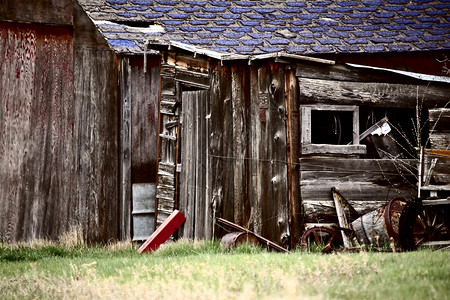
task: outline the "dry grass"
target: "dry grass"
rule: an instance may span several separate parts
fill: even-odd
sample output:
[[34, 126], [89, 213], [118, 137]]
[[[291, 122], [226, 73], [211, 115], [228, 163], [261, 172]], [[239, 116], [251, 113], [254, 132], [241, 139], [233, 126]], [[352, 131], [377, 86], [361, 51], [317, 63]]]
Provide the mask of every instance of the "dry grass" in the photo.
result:
[[297, 252], [286, 254], [268, 253], [255, 247], [241, 247], [232, 251], [221, 249], [217, 243], [181, 241], [167, 246], [152, 254], [139, 255], [130, 243], [93, 248], [89, 247], [73, 248], [59, 256], [54, 256], [45, 248], [50, 246], [36, 247], [31, 251], [41, 253], [38, 259], [10, 261], [4, 260], [5, 246], [0, 248], [0, 299], [117, 299], [132, 298], [161, 299], [358, 299], [445, 299], [450, 293], [449, 281], [450, 271], [448, 264], [450, 252], [421, 251], [406, 253], [378, 253], [364, 252], [349, 254], [336, 254], [326, 255]]

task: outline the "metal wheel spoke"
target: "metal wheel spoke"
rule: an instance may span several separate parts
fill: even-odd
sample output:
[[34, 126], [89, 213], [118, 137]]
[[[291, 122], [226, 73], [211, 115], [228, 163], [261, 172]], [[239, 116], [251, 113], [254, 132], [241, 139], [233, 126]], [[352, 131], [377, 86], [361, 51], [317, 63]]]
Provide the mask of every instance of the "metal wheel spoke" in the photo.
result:
[[316, 231], [311, 232], [313, 233], [315, 241], [317, 242], [315, 243], [319, 245], [320, 244], [320, 240], [318, 235]]
[[437, 219], [437, 214], [435, 214], [432, 222], [431, 226], [435, 226]]
[[311, 247], [315, 242], [318, 246], [322, 244], [329, 247], [330, 249], [334, 249], [337, 245], [341, 243], [338, 233], [329, 228], [323, 227], [313, 227], [304, 232], [301, 241], [302, 247]]

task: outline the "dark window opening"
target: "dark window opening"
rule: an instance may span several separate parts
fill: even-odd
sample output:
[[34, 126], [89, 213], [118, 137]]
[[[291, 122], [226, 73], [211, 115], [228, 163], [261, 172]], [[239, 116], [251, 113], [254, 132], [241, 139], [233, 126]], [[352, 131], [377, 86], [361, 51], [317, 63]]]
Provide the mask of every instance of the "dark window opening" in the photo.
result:
[[316, 144], [348, 145], [353, 142], [353, 111], [335, 111], [311, 110], [311, 144]]
[[422, 110], [418, 119], [417, 113], [415, 108], [382, 108], [360, 107], [360, 126], [361, 132], [363, 132], [384, 118], [387, 118], [387, 124], [389, 125], [383, 134], [370, 134], [360, 142], [367, 145], [367, 153], [366, 158], [417, 158], [417, 149], [421, 146], [427, 146], [428, 136], [428, 115], [426, 110]]

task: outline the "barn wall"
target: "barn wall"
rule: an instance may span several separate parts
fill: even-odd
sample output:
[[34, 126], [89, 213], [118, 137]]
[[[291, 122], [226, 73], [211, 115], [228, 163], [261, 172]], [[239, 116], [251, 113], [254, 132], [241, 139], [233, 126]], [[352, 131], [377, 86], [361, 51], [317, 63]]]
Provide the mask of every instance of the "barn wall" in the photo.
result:
[[88, 50], [76, 49], [75, 56], [74, 79], [75, 99], [73, 149], [75, 156], [74, 164], [76, 173], [76, 218], [83, 229], [84, 235], [88, 241], [106, 241], [118, 238], [119, 202], [118, 136], [118, 78], [116, 60], [116, 55], [110, 50]]
[[121, 175], [120, 183], [121, 195], [121, 239], [130, 239], [130, 214], [133, 209], [132, 204], [132, 185], [139, 183], [156, 183], [157, 163], [158, 117], [160, 86], [160, 56], [148, 56], [144, 71], [144, 57], [122, 56], [120, 65], [121, 107], [120, 115], [121, 147], [120, 161]]
[[1, 209], [0, 228], [0, 240], [9, 241], [29, 240], [37, 238], [54, 238], [66, 231], [73, 225], [72, 218], [76, 187], [74, 178], [76, 174], [73, 162], [75, 154], [72, 148], [75, 121], [73, 88], [73, 39], [71, 30], [68, 28], [0, 23], [0, 55], [2, 63], [0, 67], [0, 97], [1, 101], [0, 110], [1, 121], [0, 126], [0, 205]]
[[[190, 186], [192, 181], [196, 185], [195, 174], [187, 174], [188, 170], [197, 170], [189, 167], [190, 163], [183, 160], [182, 156], [194, 158], [201, 157], [199, 161], [204, 162], [202, 155], [193, 151], [185, 151], [189, 146], [191, 150], [203, 147], [195, 141], [204, 142], [207, 137], [202, 136], [192, 141], [188, 141], [182, 135], [182, 126], [188, 126], [190, 121], [192, 125], [193, 120], [184, 120], [188, 123], [182, 124], [184, 117], [182, 113], [188, 114], [192, 113], [194, 106], [188, 104], [184, 107], [183, 99], [192, 99], [183, 95], [183, 91], [196, 90], [209, 90], [208, 60], [200, 57], [193, 57], [192, 53], [185, 53], [168, 51], [162, 53], [161, 70], [161, 97], [159, 114], [158, 165], [157, 188], [156, 198], [157, 204], [157, 213], [156, 226], [160, 225], [176, 208], [180, 209], [187, 219], [178, 232], [185, 238], [211, 238], [212, 232], [212, 222], [199, 224], [194, 227], [194, 219], [201, 220], [202, 216], [196, 217], [195, 200], [196, 194], [188, 194], [191, 189], [195, 191], [195, 187]], [[202, 115], [206, 110], [206, 101], [198, 101], [193, 98], [201, 106], [199, 111]], [[193, 132], [192, 128], [188, 131], [192, 137], [197, 136], [197, 132]], [[197, 114], [191, 116], [195, 119], [206, 117]], [[185, 175], [194, 181], [185, 180], [180, 181], [180, 177], [186, 178]], [[189, 209], [194, 206], [194, 210]], [[199, 233], [197, 237], [195, 232]]]
[[6, 0], [0, 0], [0, 20], [28, 23], [38, 23], [58, 25], [73, 25], [73, 0], [40, 0], [28, 1]]
[[119, 62], [118, 58], [98, 32], [93, 24], [76, 3], [74, 9], [74, 128], [73, 139], [74, 165], [76, 177], [76, 205], [72, 217], [82, 229], [84, 236], [88, 241], [97, 242], [105, 242], [119, 238], [119, 230], [123, 208], [120, 201], [119, 168], [119, 98]]
[[[214, 216], [224, 218], [242, 225], [282, 245], [287, 245], [289, 241], [288, 188], [288, 176], [286, 142], [285, 70], [282, 65], [274, 63], [248, 66], [240, 65], [227, 66], [213, 65], [212, 69], [211, 92], [210, 142], [209, 165], [210, 176], [209, 189], [209, 199], [213, 202]], [[220, 236], [225, 232], [217, 228], [216, 235]]]
[[[118, 238], [119, 225], [118, 130], [118, 67], [116, 55], [99, 36], [93, 24], [77, 5], [68, 7], [62, 1], [53, 8], [34, 6], [38, 19], [41, 10], [47, 12], [57, 8], [58, 12], [48, 15], [60, 15], [61, 20], [44, 20], [29, 18], [27, 22], [55, 22], [52, 26], [42, 25], [30, 25], [8, 22], [0, 22], [0, 100], [0, 240], [9, 242], [28, 241], [35, 239], [56, 239], [76, 226], [82, 230], [85, 239], [92, 242], [104, 242]], [[71, 24], [73, 19], [74, 26], [54, 26], [62, 22]], [[25, 19], [27, 11], [22, 11]]]
[[[448, 101], [449, 86], [436, 83], [429, 83], [383, 71], [351, 68], [344, 65], [328, 65], [308, 63], [297, 64], [296, 74], [299, 81], [300, 109], [308, 104], [329, 105], [354, 105], [359, 108], [359, 116], [363, 118], [361, 113], [364, 107], [368, 110], [379, 108], [389, 116], [400, 117], [400, 119], [391, 118], [392, 136], [396, 142], [389, 140], [396, 145], [406, 138], [409, 145], [400, 151], [405, 155], [394, 158], [385, 157], [379, 158], [349, 153], [305, 153], [299, 158], [301, 199], [304, 210], [304, 220], [307, 226], [319, 223], [337, 223], [337, 218], [332, 197], [331, 188], [336, 187], [349, 202], [360, 214], [364, 214], [397, 197], [414, 198], [417, 193], [417, 154], [413, 148], [407, 154], [408, 148], [418, 144], [406, 134], [400, 137], [399, 128], [409, 133], [413, 131], [411, 118], [401, 119], [402, 112], [413, 111], [412, 120], [416, 121], [415, 109], [445, 105]], [[365, 120], [357, 120], [360, 126], [360, 135], [366, 128], [361, 127]], [[301, 121], [302, 130], [307, 127], [307, 119]], [[397, 114], [391, 113], [395, 107]], [[367, 149], [373, 146], [369, 143]], [[367, 143], [361, 140], [361, 144]]]
[[130, 73], [131, 88], [130, 92], [131, 100], [131, 129], [132, 133], [131, 150], [131, 177], [132, 183], [156, 183], [156, 177], [158, 122], [158, 105], [160, 81], [159, 77], [160, 69], [160, 56], [147, 58], [147, 70], [144, 72], [143, 57], [139, 57], [130, 57], [131, 75]]

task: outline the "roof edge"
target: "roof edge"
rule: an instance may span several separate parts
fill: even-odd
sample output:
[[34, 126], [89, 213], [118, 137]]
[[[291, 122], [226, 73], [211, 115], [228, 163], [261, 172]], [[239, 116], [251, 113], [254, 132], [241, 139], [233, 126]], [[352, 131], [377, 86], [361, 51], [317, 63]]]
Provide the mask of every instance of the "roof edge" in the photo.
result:
[[444, 76], [440, 76], [427, 74], [412, 72], [400, 70], [384, 68], [377, 67], [364, 65], [354, 64], [350, 63], [346, 63], [348, 66], [356, 68], [361, 68], [385, 71], [394, 73], [406, 76], [425, 81], [435, 82], [450, 83], [450, 77]]
[[335, 64], [335, 61], [313, 57], [300, 55], [290, 54], [282, 52], [276, 52], [264, 54], [253, 54], [245, 55], [241, 54], [229, 53], [220, 52], [203, 48], [180, 42], [174, 41], [168, 41], [168, 42], [157, 40], [149, 40], [145, 42], [147, 46], [150, 45], [165, 45], [169, 47], [169, 49], [173, 47], [194, 53], [194, 55], [202, 55], [223, 61], [238, 60], [248, 60], [249, 62], [257, 60], [269, 59], [274, 58], [285, 58], [297, 60], [302, 60], [326, 64], [331, 65]]

